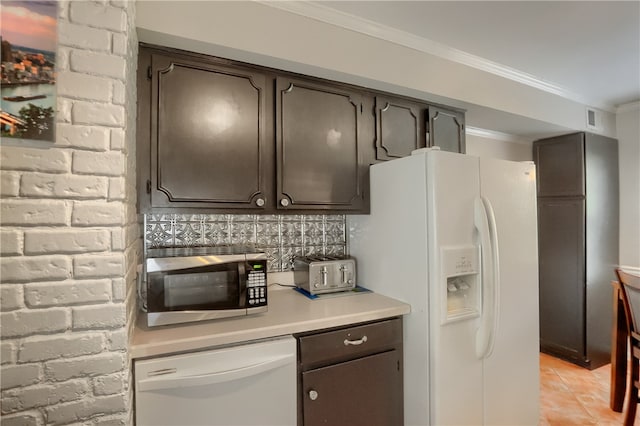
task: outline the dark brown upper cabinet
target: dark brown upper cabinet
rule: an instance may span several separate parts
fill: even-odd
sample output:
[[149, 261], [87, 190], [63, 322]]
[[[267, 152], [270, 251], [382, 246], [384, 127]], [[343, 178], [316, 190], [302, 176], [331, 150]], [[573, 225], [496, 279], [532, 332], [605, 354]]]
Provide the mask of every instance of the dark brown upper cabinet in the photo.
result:
[[453, 152], [466, 153], [464, 121], [464, 112], [433, 106], [429, 106], [429, 120], [427, 136], [427, 147], [439, 146], [441, 150]]
[[370, 164], [406, 156], [416, 149], [437, 144], [444, 150], [464, 152], [464, 112], [428, 104], [420, 100], [230, 60], [163, 47], [140, 44], [137, 83], [138, 104], [137, 119], [137, 149], [138, 205], [140, 213], [177, 209], [221, 213], [367, 213], [369, 209], [368, 189]]
[[376, 129], [375, 160], [389, 160], [409, 156], [413, 150], [425, 147], [426, 143], [425, 120], [427, 105], [409, 101], [404, 99], [385, 96], [375, 96]]
[[140, 98], [148, 97], [149, 102], [139, 102], [139, 141], [148, 142], [139, 144], [139, 163], [147, 166], [137, 168], [142, 177], [138, 184], [147, 191], [140, 203], [141, 209], [169, 207], [264, 210], [269, 201], [272, 175], [273, 150], [269, 148], [266, 133], [269, 128], [269, 118], [266, 106], [269, 93], [265, 75], [251, 69], [211, 62], [203, 58], [153, 52], [140, 49], [138, 89]]
[[533, 151], [534, 160], [538, 169], [537, 178], [537, 190], [538, 196], [585, 196], [585, 178], [584, 174], [585, 158], [585, 133], [575, 133], [546, 139], [538, 141], [534, 144]]
[[282, 209], [361, 211], [366, 209], [365, 190], [368, 164], [363, 153], [364, 145], [360, 134], [363, 109], [362, 95], [345, 87], [315, 81], [284, 77], [276, 77], [276, 126], [277, 208]]

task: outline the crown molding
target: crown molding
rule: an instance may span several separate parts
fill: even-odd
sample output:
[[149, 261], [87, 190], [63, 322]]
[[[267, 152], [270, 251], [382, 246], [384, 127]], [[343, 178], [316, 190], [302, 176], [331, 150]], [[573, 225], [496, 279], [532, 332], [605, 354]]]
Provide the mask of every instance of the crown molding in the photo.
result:
[[619, 113], [623, 113], [627, 112], [640, 110], [640, 101], [634, 101], [636, 102], [631, 102], [626, 104], [620, 105], [616, 108], [616, 114]]
[[565, 88], [548, 82], [524, 72], [450, 47], [446, 45], [375, 22], [305, 0], [289, 1], [253, 0], [259, 3], [271, 7], [279, 9], [367, 35], [461, 64], [499, 76], [579, 103], [597, 108], [612, 113], [616, 111], [615, 107], [605, 102], [588, 99]]
[[465, 131], [466, 135], [469, 135], [489, 139], [501, 141], [506, 142], [524, 144], [529, 144], [533, 142], [533, 139], [529, 139], [525, 137], [509, 134], [492, 130], [479, 128], [470, 126], [466, 126]]

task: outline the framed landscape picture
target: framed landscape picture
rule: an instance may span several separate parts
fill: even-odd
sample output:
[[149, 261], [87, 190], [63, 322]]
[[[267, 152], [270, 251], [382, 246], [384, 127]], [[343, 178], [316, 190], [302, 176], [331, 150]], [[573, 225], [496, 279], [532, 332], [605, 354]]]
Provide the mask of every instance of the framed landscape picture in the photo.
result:
[[0, 126], [2, 139], [6, 138], [51, 141], [55, 141], [56, 77], [55, 69], [57, 42], [57, 1], [14, 1], [2, 0], [0, 11], [1, 72], [0, 76], [1, 80]]

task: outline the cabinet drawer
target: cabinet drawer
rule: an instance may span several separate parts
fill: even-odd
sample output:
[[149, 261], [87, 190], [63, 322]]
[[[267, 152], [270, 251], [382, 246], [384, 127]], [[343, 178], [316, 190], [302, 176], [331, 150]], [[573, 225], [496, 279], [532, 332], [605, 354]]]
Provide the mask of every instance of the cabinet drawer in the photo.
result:
[[314, 368], [332, 363], [339, 362], [388, 350], [398, 347], [402, 344], [402, 321], [398, 318], [356, 326], [299, 337], [299, 347], [300, 361], [303, 370]]

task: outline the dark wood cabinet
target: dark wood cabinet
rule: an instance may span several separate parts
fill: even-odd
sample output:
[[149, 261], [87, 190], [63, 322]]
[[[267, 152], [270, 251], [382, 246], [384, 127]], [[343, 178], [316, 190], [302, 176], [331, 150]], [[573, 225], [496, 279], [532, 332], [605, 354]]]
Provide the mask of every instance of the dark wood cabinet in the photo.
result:
[[141, 49], [138, 86], [142, 97], [148, 97], [145, 102], [140, 102], [139, 139], [149, 142], [139, 144], [140, 154], [145, 160], [138, 162], [148, 166], [138, 168], [145, 191], [141, 204], [152, 208], [161, 207], [234, 208], [265, 210], [269, 197], [273, 158], [267, 133], [271, 129], [267, 101], [269, 91], [265, 75], [254, 70], [214, 63], [201, 58], [151, 52]]
[[611, 281], [615, 280], [614, 267], [618, 262], [618, 229], [619, 205], [617, 140], [599, 135], [581, 132], [534, 141], [533, 156], [536, 165], [538, 220], [540, 315], [540, 345], [542, 351], [591, 369], [596, 368], [610, 361], [612, 318]]
[[429, 106], [429, 113], [427, 136], [427, 147], [439, 146], [441, 150], [455, 152], [466, 153], [464, 112], [435, 106]]
[[464, 112], [432, 105], [419, 100], [254, 65], [173, 49], [140, 44], [137, 85], [138, 98], [137, 139], [138, 208], [141, 213], [182, 210], [224, 213], [369, 213], [369, 165], [377, 161], [385, 161], [410, 155], [413, 150], [438, 144], [443, 150], [464, 152]]
[[585, 163], [584, 136], [580, 132], [556, 138], [547, 139], [534, 145], [534, 159], [538, 169], [537, 178], [537, 196], [542, 197], [567, 196], [584, 196], [585, 190], [584, 161]]
[[299, 348], [299, 409], [298, 426], [332, 425], [394, 426], [403, 424], [403, 401], [402, 322], [400, 318], [392, 319], [301, 335], [297, 336]]
[[364, 146], [360, 136], [363, 110], [363, 100], [360, 94], [342, 87], [306, 80], [282, 77], [276, 79], [276, 93], [277, 209], [326, 210], [330, 209], [359, 211], [365, 208], [365, 190], [368, 165], [363, 154]]
[[409, 156], [413, 150], [426, 147], [425, 119], [428, 105], [399, 98], [384, 96], [375, 96], [376, 127], [376, 141], [375, 150], [376, 160], [389, 160]]
[[573, 359], [583, 359], [586, 352], [584, 325], [586, 302], [584, 242], [585, 215], [584, 200], [579, 198], [556, 199], [542, 198], [538, 202], [538, 218], [539, 228], [545, 231], [540, 233], [538, 243], [539, 247], [540, 315], [540, 341], [541, 347], [563, 352]]

